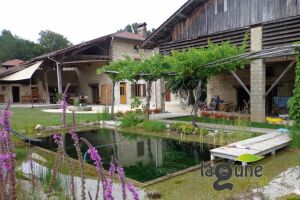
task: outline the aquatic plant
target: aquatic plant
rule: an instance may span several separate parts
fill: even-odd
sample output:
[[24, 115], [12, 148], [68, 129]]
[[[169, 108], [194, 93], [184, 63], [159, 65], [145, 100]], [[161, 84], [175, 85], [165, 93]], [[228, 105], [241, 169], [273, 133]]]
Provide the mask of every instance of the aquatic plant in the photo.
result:
[[143, 122], [143, 120], [139, 114], [138, 113], [130, 112], [128, 113], [126, 113], [124, 117], [120, 120], [121, 123], [121, 127], [127, 128], [131, 128], [136, 127], [139, 123]]
[[144, 121], [142, 124], [143, 128], [147, 131], [152, 132], [161, 132], [165, 131], [166, 128], [165, 123], [157, 121], [152, 121], [146, 120], [148, 121]]

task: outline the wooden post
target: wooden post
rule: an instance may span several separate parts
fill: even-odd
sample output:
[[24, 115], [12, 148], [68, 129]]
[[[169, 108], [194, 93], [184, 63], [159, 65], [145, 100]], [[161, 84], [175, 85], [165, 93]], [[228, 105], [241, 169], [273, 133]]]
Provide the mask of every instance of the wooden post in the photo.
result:
[[250, 97], [251, 95], [251, 94], [249, 90], [243, 82], [238, 76], [235, 72], [231, 71], [231, 73], [239, 83], [244, 89], [248, 94]]
[[266, 93], [265, 96], [266, 98], [268, 95], [273, 89], [280, 81], [284, 76], [294, 65], [296, 61], [292, 61], [294, 62], [291, 62], [288, 66], [277, 79]]
[[50, 103], [50, 102], [49, 88], [47, 87], [49, 87], [48, 82], [48, 80], [47, 71], [45, 68], [44, 73], [44, 80], [45, 78], [44, 82], [45, 81], [46, 95], [46, 103]]
[[30, 84], [31, 98], [31, 105], [32, 103], [31, 108], [34, 108], [33, 101], [32, 88], [32, 82], [30, 77]]

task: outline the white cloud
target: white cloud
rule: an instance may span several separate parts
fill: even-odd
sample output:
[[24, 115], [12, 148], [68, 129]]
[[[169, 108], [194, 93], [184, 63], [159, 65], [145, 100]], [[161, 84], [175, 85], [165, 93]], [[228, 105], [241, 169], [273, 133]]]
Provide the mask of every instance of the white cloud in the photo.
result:
[[137, 22], [147, 22], [149, 28], [156, 28], [160, 25], [182, 5], [187, 1], [185, 0], [98, 0], [54, 0], [50, 1], [44, 0], [29, 0], [23, 1], [17, 0], [1, 1], [0, 24], [0, 30], [5, 29], [11, 30], [12, 33], [29, 40], [37, 41], [38, 33], [42, 30], [51, 30], [62, 34], [75, 44], [112, 33], [125, 26], [130, 23]]

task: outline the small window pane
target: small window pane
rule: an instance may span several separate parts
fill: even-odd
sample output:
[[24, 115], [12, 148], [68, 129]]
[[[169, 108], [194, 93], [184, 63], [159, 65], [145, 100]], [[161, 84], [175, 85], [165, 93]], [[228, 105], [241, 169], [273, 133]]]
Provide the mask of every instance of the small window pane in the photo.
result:
[[137, 153], [138, 157], [144, 156], [144, 141], [140, 141], [142, 142], [137, 142]]

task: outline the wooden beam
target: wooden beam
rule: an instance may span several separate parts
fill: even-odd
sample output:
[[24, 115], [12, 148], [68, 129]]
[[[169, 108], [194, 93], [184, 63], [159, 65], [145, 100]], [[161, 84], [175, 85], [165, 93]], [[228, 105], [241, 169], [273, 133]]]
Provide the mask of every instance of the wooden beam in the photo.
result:
[[238, 76], [235, 72], [231, 71], [231, 73], [235, 78], [238, 82], [244, 89], [249, 95], [250, 97], [251, 95], [251, 94], [249, 90], [243, 82]]
[[264, 96], [265, 97], [269, 96], [268, 95], [280, 81], [284, 76], [294, 65], [296, 61], [292, 61], [288, 66], [281, 74], [277, 79], [266, 93]]

